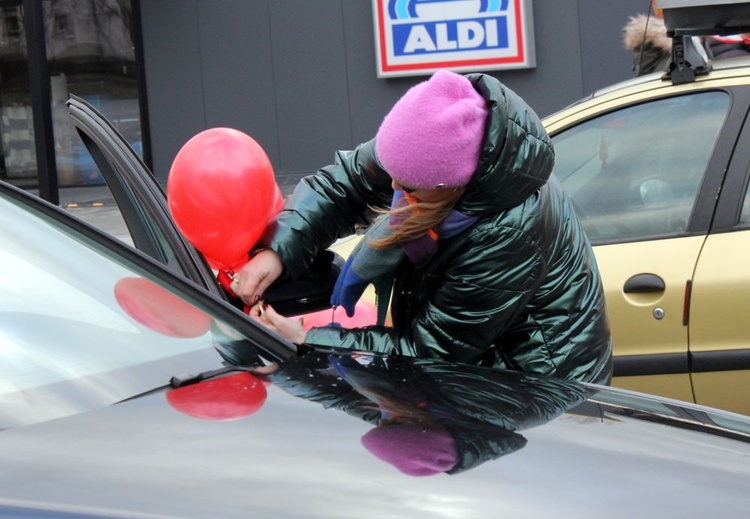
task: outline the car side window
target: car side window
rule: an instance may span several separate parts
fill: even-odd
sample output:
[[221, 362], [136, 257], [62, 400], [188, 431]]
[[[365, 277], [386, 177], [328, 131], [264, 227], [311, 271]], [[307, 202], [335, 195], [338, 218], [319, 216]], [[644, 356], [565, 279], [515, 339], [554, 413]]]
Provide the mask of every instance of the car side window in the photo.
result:
[[555, 172], [570, 196], [589, 237], [594, 244], [621, 241], [633, 241], [646, 238], [676, 236], [686, 231], [696, 196], [730, 104], [728, 93], [716, 91], [657, 100], [625, 108], [587, 121], [553, 136], [556, 158]]
[[740, 215], [739, 224], [744, 227], [750, 225], [750, 183], [746, 190]]

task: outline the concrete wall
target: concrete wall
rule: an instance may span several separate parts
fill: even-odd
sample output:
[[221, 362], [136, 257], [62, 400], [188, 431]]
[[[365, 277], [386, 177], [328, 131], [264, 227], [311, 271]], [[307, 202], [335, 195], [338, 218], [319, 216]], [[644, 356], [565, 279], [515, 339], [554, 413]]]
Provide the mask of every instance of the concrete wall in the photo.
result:
[[[155, 176], [165, 183], [174, 155], [189, 138], [204, 129], [221, 126], [238, 128], [255, 138], [269, 155], [283, 190], [286, 194], [299, 177], [331, 162], [335, 149], [348, 149], [372, 137], [389, 108], [408, 88], [425, 77], [377, 79], [371, 0], [146, 0], [141, 2], [147, 92]], [[541, 117], [549, 114], [599, 88], [631, 77], [631, 57], [621, 44], [621, 31], [629, 16], [646, 11], [650, 0], [535, 0], [533, 4], [537, 65], [535, 69], [489, 72], [524, 97]]]

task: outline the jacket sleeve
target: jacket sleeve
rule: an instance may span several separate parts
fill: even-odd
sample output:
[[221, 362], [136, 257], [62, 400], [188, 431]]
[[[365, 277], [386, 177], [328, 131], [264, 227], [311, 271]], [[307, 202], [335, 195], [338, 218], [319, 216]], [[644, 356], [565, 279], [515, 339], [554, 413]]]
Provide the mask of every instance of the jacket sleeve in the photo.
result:
[[537, 244], [530, 236], [514, 228], [491, 225], [483, 225], [471, 231], [472, 235], [451, 258], [435, 283], [437, 287], [418, 309], [408, 326], [396, 328], [372, 327], [348, 330], [339, 328], [317, 328], [309, 331], [305, 341], [311, 344], [401, 355], [440, 358], [457, 362], [478, 363], [495, 342], [524, 311], [528, 301], [548, 269]]
[[318, 253], [331, 245], [336, 239], [353, 234], [358, 224], [365, 225], [373, 218], [372, 207], [388, 206], [392, 196], [391, 179], [376, 160], [374, 139], [358, 146], [354, 151], [337, 151], [334, 163], [301, 180], [282, 211], [269, 225], [260, 242], [259, 246], [273, 249], [278, 253], [288, 273], [293, 278], [297, 278], [308, 269]]

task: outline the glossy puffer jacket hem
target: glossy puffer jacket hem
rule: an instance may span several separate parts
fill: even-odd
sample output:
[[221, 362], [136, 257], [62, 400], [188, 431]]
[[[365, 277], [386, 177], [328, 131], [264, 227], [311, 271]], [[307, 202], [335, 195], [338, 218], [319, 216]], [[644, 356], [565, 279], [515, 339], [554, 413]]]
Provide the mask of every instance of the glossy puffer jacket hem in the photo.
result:
[[[475, 225], [452, 238], [440, 240], [436, 253], [422, 266], [406, 262], [397, 270], [391, 313], [394, 327], [374, 326], [360, 329], [316, 328], [307, 333], [306, 342], [311, 344], [493, 366], [586, 381], [608, 382], [611, 376], [611, 342], [601, 282], [591, 246], [559, 182], [551, 174], [554, 163], [554, 149], [538, 117], [522, 99], [496, 79], [485, 74], [469, 74], [468, 78], [490, 107], [479, 165], [456, 209], [479, 218]], [[372, 206], [388, 207], [392, 193], [390, 176], [379, 166], [373, 139], [350, 151], [339, 151], [333, 164], [302, 180], [283, 211], [269, 227], [262, 244], [278, 252], [290, 276], [296, 277], [306, 270], [317, 253], [373, 219]]]

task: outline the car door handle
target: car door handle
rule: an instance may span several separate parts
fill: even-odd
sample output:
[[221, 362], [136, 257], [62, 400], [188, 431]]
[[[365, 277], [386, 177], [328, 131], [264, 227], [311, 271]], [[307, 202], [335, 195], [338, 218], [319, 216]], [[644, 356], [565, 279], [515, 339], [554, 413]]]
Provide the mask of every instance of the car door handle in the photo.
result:
[[644, 273], [633, 276], [626, 281], [623, 289], [625, 293], [663, 292], [665, 289], [665, 284], [662, 278], [654, 274]]

